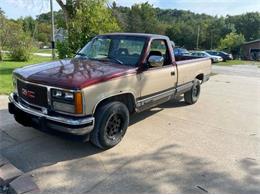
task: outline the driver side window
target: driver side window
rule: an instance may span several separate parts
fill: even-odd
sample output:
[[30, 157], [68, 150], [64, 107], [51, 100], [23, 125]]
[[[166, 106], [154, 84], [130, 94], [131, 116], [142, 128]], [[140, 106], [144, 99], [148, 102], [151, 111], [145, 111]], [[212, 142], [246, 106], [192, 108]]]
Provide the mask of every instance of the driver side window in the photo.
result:
[[150, 52], [148, 58], [151, 56], [162, 56], [164, 59], [163, 66], [168, 65], [172, 62], [170, 62], [170, 57], [166, 41], [161, 39], [156, 39], [158, 40], [153, 40], [151, 44]]

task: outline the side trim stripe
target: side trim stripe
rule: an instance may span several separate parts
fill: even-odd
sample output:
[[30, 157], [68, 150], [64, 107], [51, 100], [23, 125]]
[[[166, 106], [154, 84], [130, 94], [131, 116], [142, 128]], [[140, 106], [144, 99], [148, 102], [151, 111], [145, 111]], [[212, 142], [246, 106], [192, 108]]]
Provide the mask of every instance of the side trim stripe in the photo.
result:
[[140, 107], [148, 103], [150, 103], [156, 101], [157, 101], [163, 98], [172, 96], [179, 93], [184, 92], [188, 90], [192, 87], [193, 83], [191, 82], [187, 82], [189, 83], [185, 83], [176, 87], [170, 88], [153, 94], [137, 99], [136, 106], [139, 107]]
[[143, 105], [151, 102], [156, 101], [161, 99], [175, 94], [176, 90], [175, 88], [168, 90], [164, 92], [162, 92], [158, 94], [142, 99], [138, 101], [137, 102], [137, 107], [139, 107], [143, 106]]

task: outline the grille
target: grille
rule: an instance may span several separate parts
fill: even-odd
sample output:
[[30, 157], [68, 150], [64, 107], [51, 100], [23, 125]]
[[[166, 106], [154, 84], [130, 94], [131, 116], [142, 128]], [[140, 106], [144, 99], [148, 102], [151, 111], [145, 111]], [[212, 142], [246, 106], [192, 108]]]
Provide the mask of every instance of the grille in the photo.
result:
[[24, 81], [17, 80], [17, 86], [19, 97], [26, 101], [26, 102], [39, 106], [43, 107], [47, 107], [48, 105], [47, 93], [47, 89], [48, 88], [36, 85], [35, 85], [28, 83], [22, 82]]

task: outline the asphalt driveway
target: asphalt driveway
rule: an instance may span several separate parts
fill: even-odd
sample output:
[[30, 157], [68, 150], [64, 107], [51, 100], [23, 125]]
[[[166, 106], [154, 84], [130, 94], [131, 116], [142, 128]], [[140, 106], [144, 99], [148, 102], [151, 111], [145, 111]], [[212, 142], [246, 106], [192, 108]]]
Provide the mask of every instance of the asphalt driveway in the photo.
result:
[[7, 111], [7, 96], [0, 96], [0, 150], [2, 155], [27, 174], [33, 175], [34, 180], [43, 193], [208, 193], [260, 193], [260, 80], [258, 76], [233, 74], [231, 75], [219, 74], [211, 77], [210, 81], [203, 85], [200, 100], [194, 105], [188, 106], [181, 102], [169, 102], [146, 112], [133, 116], [131, 124], [123, 141], [113, 149], [102, 151], [87, 143], [80, 142], [71, 137], [61, 137], [18, 125]]

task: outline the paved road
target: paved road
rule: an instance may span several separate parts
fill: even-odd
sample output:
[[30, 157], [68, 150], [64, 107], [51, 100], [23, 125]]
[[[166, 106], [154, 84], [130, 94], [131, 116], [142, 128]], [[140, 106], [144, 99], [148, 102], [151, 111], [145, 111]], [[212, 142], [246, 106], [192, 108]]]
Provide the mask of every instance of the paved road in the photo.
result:
[[6, 107], [7, 98], [3, 95], [0, 99], [0, 131], [1, 135], [0, 152], [16, 166], [27, 173], [33, 175], [36, 182], [44, 193], [188, 193], [260, 193], [260, 78], [218, 74], [212, 77], [210, 81], [203, 85], [201, 97], [197, 104], [188, 107], [182, 102], [170, 102], [136, 116], [132, 117], [132, 123], [123, 141], [116, 147], [110, 150], [104, 151], [97, 149], [90, 144], [77, 142], [70, 137], [63, 138], [37, 131], [31, 128], [23, 127], [16, 123], [8, 113]]
[[33, 55], [35, 55], [45, 57], [51, 57], [52, 55], [53, 54], [43, 53], [33, 53]]
[[212, 71], [216, 73], [228, 75], [236, 75], [250, 77], [256, 77], [260, 78], [260, 67], [259, 69], [257, 65], [244, 65], [226, 66], [219, 66], [216, 65], [212, 66]]
[[[37, 53], [33, 53], [33, 55], [45, 57], [51, 57], [52, 55], [53, 54], [43, 53], [35, 52]], [[10, 51], [0, 51], [3, 53], [10, 53]]]

